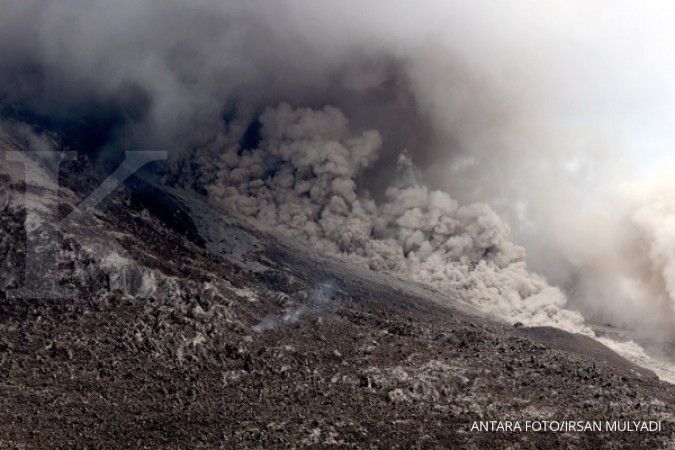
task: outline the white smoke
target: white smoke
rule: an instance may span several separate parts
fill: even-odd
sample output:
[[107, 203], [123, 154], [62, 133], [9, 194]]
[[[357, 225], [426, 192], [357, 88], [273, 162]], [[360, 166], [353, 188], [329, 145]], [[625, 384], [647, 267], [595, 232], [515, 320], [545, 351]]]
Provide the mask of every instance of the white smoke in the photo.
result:
[[579, 283], [580, 305], [586, 316], [632, 329], [638, 336], [655, 338], [665, 342], [673, 342], [675, 338], [675, 185], [670, 174], [673, 166], [666, 163], [666, 169], [652, 181], [628, 182], [610, 186], [594, 201], [592, 209], [574, 217], [576, 229], [572, 229], [571, 236], [590, 236], [583, 242], [570, 242], [561, 252], [584, 276]]
[[252, 330], [258, 333], [284, 325], [288, 325], [296, 323], [303, 317], [320, 312], [328, 308], [335, 299], [333, 299], [334, 287], [332, 281], [326, 281], [317, 286], [307, 297], [302, 305], [286, 309], [281, 315], [267, 315], [258, 323], [253, 326]]

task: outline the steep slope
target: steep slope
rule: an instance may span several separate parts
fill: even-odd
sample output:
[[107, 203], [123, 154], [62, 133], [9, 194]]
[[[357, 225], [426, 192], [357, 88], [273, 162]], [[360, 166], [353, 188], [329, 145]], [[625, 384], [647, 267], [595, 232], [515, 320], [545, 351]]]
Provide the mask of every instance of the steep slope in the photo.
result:
[[[21, 285], [26, 247], [24, 192], [40, 204], [45, 223], [66, 213], [98, 183], [85, 161], [65, 166], [60, 185], [66, 186], [56, 202], [55, 184], [26, 187], [14, 170], [3, 166], [0, 292], [0, 444], [7, 447], [116, 448], [326, 448], [490, 448], [516, 446], [523, 448], [665, 448], [675, 445], [675, 387], [623, 359], [594, 340], [555, 329], [511, 327], [488, 320], [464, 302], [418, 284], [371, 271], [314, 253], [301, 243], [290, 242], [213, 209], [194, 194], [134, 179], [116, 192], [92, 214], [66, 230], [59, 244], [59, 265], [48, 274], [60, 285], [77, 289], [77, 297], [62, 299], [12, 297], [11, 289]], [[470, 433], [473, 420], [531, 420], [662, 420], [661, 433]]]

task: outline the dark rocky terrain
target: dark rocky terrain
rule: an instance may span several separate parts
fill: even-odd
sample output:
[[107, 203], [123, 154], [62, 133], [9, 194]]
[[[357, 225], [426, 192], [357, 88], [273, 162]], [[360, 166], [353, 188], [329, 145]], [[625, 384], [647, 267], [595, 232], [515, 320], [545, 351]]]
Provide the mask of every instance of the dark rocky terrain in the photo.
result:
[[[44, 201], [47, 218], [64, 214], [97, 183], [72, 171], [59, 205], [47, 200], [55, 194], [46, 186], [26, 186], [15, 176], [1, 175], [0, 280], [0, 448], [461, 448], [628, 448], [675, 448], [675, 387], [630, 363], [595, 341], [554, 329], [511, 327], [481, 317], [460, 299], [310, 252], [305, 245], [287, 242], [209, 208], [200, 199], [177, 189], [161, 189], [138, 180], [119, 190], [91, 216], [68, 228], [59, 244], [59, 267], [49, 273], [60, 285], [78, 289], [79, 295], [71, 299], [9, 298], [11, 289], [21, 284], [26, 242], [21, 194], [28, 191]], [[473, 420], [504, 420], [664, 420], [661, 433], [470, 433]]]

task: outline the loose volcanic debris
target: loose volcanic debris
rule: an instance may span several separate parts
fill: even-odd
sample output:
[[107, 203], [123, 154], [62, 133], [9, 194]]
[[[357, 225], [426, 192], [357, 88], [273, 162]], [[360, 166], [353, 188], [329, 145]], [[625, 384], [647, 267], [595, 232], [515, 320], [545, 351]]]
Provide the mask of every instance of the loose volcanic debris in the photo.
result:
[[[236, 263], [185, 237], [139, 203], [129, 208], [133, 194], [126, 190], [115, 197], [91, 219], [66, 233], [60, 256], [62, 265], [53, 275], [62, 283], [79, 288], [80, 296], [69, 299], [7, 299], [7, 290], [20, 282], [24, 213], [19, 203], [3, 209], [0, 237], [3, 272], [0, 311], [0, 445], [4, 447], [191, 448], [299, 448], [306, 447], [409, 448], [413, 447], [492, 448], [511, 445], [523, 448], [658, 448], [673, 445], [674, 388], [617, 356], [607, 359], [597, 353], [567, 352], [558, 334], [495, 324], [449, 303], [440, 307], [430, 291], [335, 260], [312, 255], [224, 217], [222, 224], [254, 242]], [[580, 418], [664, 420], [662, 433], [470, 434], [472, 420], [567, 419]], [[257, 332], [253, 328], [267, 317], [280, 317], [303, 308], [311, 312]], [[94, 252], [79, 238], [95, 232], [106, 251]], [[252, 259], [266, 268], [247, 271]], [[3, 177], [3, 192], [17, 190]]]

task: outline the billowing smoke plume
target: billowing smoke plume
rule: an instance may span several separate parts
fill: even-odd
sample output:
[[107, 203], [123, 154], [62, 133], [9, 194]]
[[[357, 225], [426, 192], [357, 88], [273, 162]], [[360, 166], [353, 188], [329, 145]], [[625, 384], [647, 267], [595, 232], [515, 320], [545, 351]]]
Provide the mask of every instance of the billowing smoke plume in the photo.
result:
[[[587, 331], [579, 314], [564, 310], [565, 299], [560, 291], [525, 269], [523, 249], [509, 242], [509, 227], [485, 204], [461, 206], [445, 192], [431, 190], [409, 178], [410, 184], [387, 188], [384, 201], [378, 203], [368, 196], [358, 194], [356, 180], [359, 174], [375, 162], [381, 146], [380, 134], [373, 130], [354, 135], [343, 112], [330, 106], [320, 110], [294, 109], [284, 103], [278, 107], [265, 110], [260, 117], [260, 142], [256, 149], [242, 149], [240, 145], [224, 146], [219, 160], [217, 181], [208, 187], [209, 198], [229, 209], [300, 238], [321, 251], [349, 258], [376, 270], [397, 273], [434, 286], [447, 292], [457, 292], [481, 308], [506, 320], [534, 325], [551, 324], [574, 331]], [[400, 163], [410, 165], [404, 153]]]
[[672, 342], [675, 338], [675, 188], [670, 170], [665, 170], [655, 180], [623, 183], [609, 186], [593, 203], [591, 210], [573, 214], [574, 226], [571, 236], [589, 236], [581, 242], [571, 242], [569, 237], [560, 241], [570, 243], [565, 247], [561, 247], [560, 253], [574, 264], [584, 276], [578, 281], [578, 294], [584, 301], [579, 304], [587, 317], [635, 329], [638, 334]]

